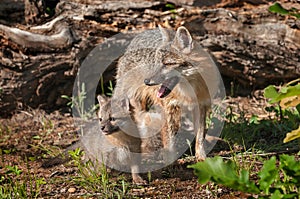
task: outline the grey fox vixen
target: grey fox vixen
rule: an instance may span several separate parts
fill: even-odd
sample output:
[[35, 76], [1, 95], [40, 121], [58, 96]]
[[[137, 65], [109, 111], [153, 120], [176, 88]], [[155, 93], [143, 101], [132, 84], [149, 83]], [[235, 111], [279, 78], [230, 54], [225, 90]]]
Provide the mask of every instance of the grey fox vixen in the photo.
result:
[[[130, 103], [133, 107], [134, 112], [147, 111], [151, 105], [156, 105], [161, 106], [165, 116], [163, 128], [160, 132], [164, 148], [170, 151], [171, 155], [174, 151], [174, 138], [181, 126], [181, 116], [183, 110], [188, 110], [193, 112], [193, 122], [196, 133], [196, 159], [204, 159], [206, 156], [204, 148], [205, 126], [206, 113], [210, 106], [210, 95], [206, 84], [199, 72], [200, 69], [193, 65], [190, 61], [191, 57], [195, 56], [193, 42], [190, 34], [186, 28], [180, 27], [175, 34], [161, 27], [157, 30], [147, 31], [136, 36], [132, 41], [124, 54], [119, 60], [117, 67], [116, 86], [113, 98], [120, 99], [126, 97], [130, 99]], [[199, 107], [199, 111], [195, 110]]]
[[[129, 154], [129, 165], [131, 169], [133, 181], [136, 183], [144, 183], [143, 179], [139, 176], [140, 168], [140, 156], [132, 156], [132, 153], [143, 155], [146, 150], [153, 151], [157, 147], [162, 144], [165, 150], [170, 152], [170, 156], [175, 155], [174, 145], [176, 144], [174, 138], [177, 133], [183, 126], [182, 116], [192, 112], [192, 128], [196, 134], [196, 158], [200, 160], [206, 157], [204, 146], [206, 113], [210, 107], [210, 94], [207, 86], [203, 78], [199, 72], [200, 68], [193, 62], [201, 61], [197, 53], [190, 34], [186, 28], [180, 27], [175, 34], [163, 28], [156, 30], [147, 31], [136, 36], [131, 42], [123, 56], [119, 59], [117, 67], [116, 85], [112, 99], [107, 99], [102, 97], [98, 97], [100, 108], [98, 114], [100, 125], [100, 133], [105, 134], [105, 137], [112, 145], [127, 149], [125, 152]], [[161, 110], [156, 119], [151, 112], [152, 108]], [[171, 161], [175, 161], [174, 157], [170, 157]], [[149, 150], [149, 146], [154, 148]], [[152, 139], [146, 139], [152, 136]]]
[[[188, 62], [193, 59], [193, 41], [191, 36], [187, 29], [183, 27], [179, 27], [173, 39], [165, 29], [161, 31], [163, 39], [163, 45], [166, 45], [165, 49], [159, 49], [157, 53], [159, 52], [163, 55], [160, 66], [156, 70], [153, 75], [145, 79], [144, 83], [149, 86], [157, 85], [161, 85], [157, 92], [157, 97], [163, 99], [168, 102], [166, 108], [168, 112], [167, 114], [172, 114], [174, 108], [170, 107], [170, 103], [181, 105], [188, 108], [190, 111], [198, 107], [200, 111], [193, 116], [196, 133], [196, 155], [197, 159], [204, 159], [206, 156], [204, 148], [206, 114], [210, 106], [210, 96], [208, 88], [200, 73], [200, 69]], [[174, 94], [168, 97], [171, 92]]]

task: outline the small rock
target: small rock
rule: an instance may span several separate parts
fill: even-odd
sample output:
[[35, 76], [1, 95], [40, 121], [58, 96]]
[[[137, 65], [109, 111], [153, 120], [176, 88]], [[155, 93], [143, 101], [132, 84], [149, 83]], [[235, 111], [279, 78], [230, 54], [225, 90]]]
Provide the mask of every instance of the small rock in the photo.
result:
[[72, 187], [68, 189], [69, 194], [70, 193], [74, 193], [76, 190], [76, 188]]

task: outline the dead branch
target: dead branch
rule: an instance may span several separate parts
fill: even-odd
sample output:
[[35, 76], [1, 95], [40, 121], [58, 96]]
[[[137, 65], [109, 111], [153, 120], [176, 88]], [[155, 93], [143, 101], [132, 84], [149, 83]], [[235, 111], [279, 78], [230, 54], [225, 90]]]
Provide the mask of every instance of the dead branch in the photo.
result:
[[49, 52], [70, 47], [73, 43], [75, 39], [71, 30], [66, 26], [62, 25], [58, 25], [56, 29], [57, 29], [57, 33], [50, 35], [45, 35], [34, 33], [16, 28], [14, 28], [3, 25], [0, 24], [0, 35], [9, 40], [22, 47], [23, 48], [28, 49], [32, 51], [36, 51]]

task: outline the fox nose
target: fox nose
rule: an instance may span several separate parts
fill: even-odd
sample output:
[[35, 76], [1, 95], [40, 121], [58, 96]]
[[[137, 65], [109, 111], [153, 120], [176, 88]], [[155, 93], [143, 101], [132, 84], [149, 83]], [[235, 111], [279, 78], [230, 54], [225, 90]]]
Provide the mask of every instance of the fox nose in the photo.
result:
[[150, 85], [150, 81], [152, 80], [149, 79], [144, 79], [144, 83], [147, 85]]

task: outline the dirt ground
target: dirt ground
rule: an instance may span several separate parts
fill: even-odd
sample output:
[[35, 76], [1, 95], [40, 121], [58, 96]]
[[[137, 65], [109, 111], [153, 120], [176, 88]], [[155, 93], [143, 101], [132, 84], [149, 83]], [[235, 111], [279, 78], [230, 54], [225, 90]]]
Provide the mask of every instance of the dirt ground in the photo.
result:
[[[34, 179], [44, 179], [45, 183], [40, 186], [40, 191], [37, 198], [102, 198], [97, 191], [86, 190], [86, 186], [82, 186], [74, 180], [78, 175], [78, 168], [72, 162], [57, 166], [47, 169], [41, 168], [41, 164], [48, 158], [57, 154], [65, 148], [78, 140], [77, 130], [74, 124], [70, 113], [61, 113], [58, 111], [48, 114], [41, 110], [18, 111], [11, 119], [0, 119], [0, 135], [1, 133], [0, 146], [1, 157], [0, 166], [0, 175], [4, 176], [8, 165], [14, 166], [23, 171], [21, 175], [27, 176], [23, 178], [19, 176], [21, 180], [28, 180], [28, 176], [34, 176]], [[177, 164], [172, 165], [160, 171], [151, 173], [151, 180], [149, 184], [145, 186], [135, 186], [129, 183], [124, 197], [129, 198], [246, 198], [251, 196], [240, 192], [231, 190], [225, 187], [211, 183], [200, 185], [197, 181], [196, 177], [191, 169], [187, 169], [187, 165], [194, 163], [189, 159], [185, 159]], [[232, 107], [232, 111], [237, 114], [243, 109], [243, 117], [251, 116], [255, 113], [265, 117], [264, 112], [265, 100], [256, 98], [239, 98], [228, 98], [227, 103]], [[232, 151], [223, 142], [218, 143], [209, 156], [222, 155], [230, 154]], [[110, 182], [119, 182], [115, 178], [120, 175], [124, 176], [126, 183], [131, 181], [130, 174], [118, 173], [112, 172]], [[261, 166], [261, 162], [257, 162], [257, 169]], [[143, 176], [147, 179], [147, 173]]]
[[[48, 169], [41, 168], [42, 163], [48, 155], [46, 151], [61, 151], [57, 148], [63, 149], [70, 145], [78, 139], [77, 131], [73, 123], [73, 118], [69, 115], [63, 115], [58, 112], [47, 114], [39, 110], [33, 110], [29, 111], [23, 111], [17, 114], [11, 119], [1, 119], [1, 140], [0, 147], [2, 154], [0, 165], [0, 174], [4, 172], [7, 165], [16, 166], [23, 171], [28, 172], [39, 178], [44, 178], [48, 184], [43, 185], [41, 191], [40, 198], [75, 198], [88, 193], [85, 189], [73, 183], [69, 180], [76, 176], [77, 168], [71, 164], [61, 165]], [[159, 176], [156, 180], [153, 175], [153, 180], [148, 186], [140, 187], [132, 187], [128, 192], [128, 197], [149, 198], [166, 198], [169, 196], [172, 198], [217, 198], [235, 195], [240, 199], [241, 193], [233, 193], [229, 190], [224, 188], [220, 188], [213, 193], [209, 188], [210, 184], [206, 185], [199, 185], [196, 178], [193, 174], [192, 170], [186, 168], [187, 163], [182, 165], [172, 168], [173, 175], [167, 177]], [[55, 183], [51, 183], [52, 178], [60, 178], [62, 182]], [[87, 198], [97, 198], [97, 193], [89, 193], [95, 196]], [[70, 188], [75, 188], [76, 190], [70, 194]], [[126, 174], [128, 181], [130, 183], [130, 175]]]
[[[0, 118], [0, 196], [2, 191], [1, 185], [9, 184], [14, 187], [22, 187], [22, 183], [26, 185], [24, 189], [27, 194], [21, 198], [103, 198], [103, 191], [96, 188], [92, 189], [80, 177], [80, 168], [72, 161], [46, 169], [41, 167], [42, 163], [48, 159], [57, 155], [64, 151], [67, 147], [79, 140], [78, 129], [74, 122], [70, 112], [65, 110], [69, 108], [64, 107], [63, 111], [58, 110], [48, 113], [40, 109], [35, 109], [25, 108], [16, 111], [11, 118]], [[131, 184], [131, 175], [127, 173], [122, 173], [115, 171], [109, 172], [109, 185], [113, 184], [118, 189], [126, 188], [123, 198], [220, 198], [225, 199], [246, 198], [251, 197], [258, 198], [258, 196], [246, 194], [241, 192], [232, 190], [226, 187], [209, 182], [203, 185], [199, 184], [192, 170], [186, 167], [194, 163], [193, 158], [184, 158], [167, 168], [151, 173], [151, 177], [147, 174], [143, 174], [144, 178], [150, 181], [148, 185], [142, 186], [138, 186]], [[228, 97], [225, 101], [230, 108], [230, 113], [239, 120], [250, 119], [254, 116], [260, 119], [267, 119], [271, 124], [275, 114], [264, 111], [267, 104], [261, 91], [252, 92], [252, 97]], [[249, 134], [249, 138], [253, 139], [247, 147], [247, 149], [251, 148], [256, 142], [267, 145], [278, 144], [282, 147], [268, 150], [265, 154], [269, 154], [286, 153], [290, 153], [295, 154], [299, 148], [282, 145], [282, 141], [288, 129], [281, 129], [282, 134], [278, 134], [274, 135], [270, 134], [271, 131], [266, 125], [262, 128], [258, 127], [260, 135], [258, 138]], [[225, 141], [219, 141], [208, 156], [211, 157], [219, 155], [230, 158], [233, 152], [245, 151], [245, 147], [232, 141], [231, 149]], [[257, 171], [262, 165], [262, 161], [249, 159], [254, 162], [253, 172]], [[228, 8], [235, 7], [228, 2]], [[16, 174], [18, 170], [22, 171], [21, 174]], [[123, 177], [125, 181], [120, 181]]]

